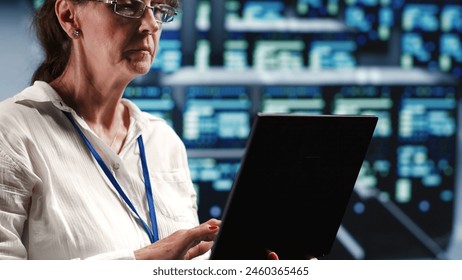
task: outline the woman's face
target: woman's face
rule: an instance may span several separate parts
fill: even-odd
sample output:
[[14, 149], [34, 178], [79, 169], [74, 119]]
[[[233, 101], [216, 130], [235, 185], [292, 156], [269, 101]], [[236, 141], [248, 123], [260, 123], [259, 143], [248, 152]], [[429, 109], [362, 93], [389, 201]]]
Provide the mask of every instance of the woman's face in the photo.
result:
[[[155, 21], [152, 11], [146, 8], [143, 16], [139, 19], [128, 18], [118, 15], [113, 12], [113, 5], [105, 4], [91, 1], [86, 4], [79, 6], [78, 15], [82, 35], [76, 42], [78, 60], [87, 68], [90, 74], [103, 76], [109, 75], [113, 78], [117, 78], [123, 80], [127, 79], [130, 80], [137, 76], [148, 72], [154, 59], [158, 46], [161, 30], [161, 25]], [[146, 4], [151, 1], [144, 1]]]

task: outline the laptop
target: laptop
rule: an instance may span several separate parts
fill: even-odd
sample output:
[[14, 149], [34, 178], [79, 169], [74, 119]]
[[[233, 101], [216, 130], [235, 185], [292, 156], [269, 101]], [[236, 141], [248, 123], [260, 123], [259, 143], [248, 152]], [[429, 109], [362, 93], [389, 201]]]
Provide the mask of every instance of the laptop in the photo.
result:
[[277, 253], [280, 259], [295, 260], [311, 257], [321, 258], [329, 254], [339, 228], [374, 131], [378, 118], [372, 115], [317, 115], [295, 114], [270, 114], [258, 113], [255, 118], [240, 167], [235, 179], [222, 216], [222, 224], [211, 251], [210, 260], [263, 260], [267, 258], [267, 249]]

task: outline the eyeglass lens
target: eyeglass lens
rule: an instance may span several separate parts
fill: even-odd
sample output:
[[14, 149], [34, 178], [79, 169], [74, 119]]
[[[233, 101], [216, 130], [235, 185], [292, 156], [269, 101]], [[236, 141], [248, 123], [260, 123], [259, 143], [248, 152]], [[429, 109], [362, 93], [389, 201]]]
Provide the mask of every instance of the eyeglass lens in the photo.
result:
[[174, 17], [176, 13], [174, 8], [164, 4], [155, 4], [151, 7], [144, 4], [144, 2], [136, 0], [119, 0], [115, 5], [115, 12], [122, 16], [133, 18], [139, 18], [143, 16], [146, 7], [152, 8], [155, 19], [159, 22], [165, 23], [173, 21]]

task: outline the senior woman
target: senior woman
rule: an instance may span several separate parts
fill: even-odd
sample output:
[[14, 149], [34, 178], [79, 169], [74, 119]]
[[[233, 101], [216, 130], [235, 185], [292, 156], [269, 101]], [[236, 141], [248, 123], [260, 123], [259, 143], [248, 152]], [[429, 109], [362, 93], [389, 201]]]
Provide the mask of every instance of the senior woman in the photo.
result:
[[206, 256], [219, 229], [220, 221], [213, 219], [199, 225], [197, 214], [196, 194], [191, 182], [184, 145], [171, 128], [163, 120], [142, 112], [131, 102], [122, 98], [125, 87], [136, 77], [149, 71], [158, 48], [162, 25], [172, 21], [179, 2], [175, 0], [140, 1], [136, 0], [45, 0], [43, 5], [36, 13], [34, 21], [38, 36], [45, 53], [44, 61], [35, 72], [32, 85], [17, 95], [0, 103], [0, 259], [189, 259]]

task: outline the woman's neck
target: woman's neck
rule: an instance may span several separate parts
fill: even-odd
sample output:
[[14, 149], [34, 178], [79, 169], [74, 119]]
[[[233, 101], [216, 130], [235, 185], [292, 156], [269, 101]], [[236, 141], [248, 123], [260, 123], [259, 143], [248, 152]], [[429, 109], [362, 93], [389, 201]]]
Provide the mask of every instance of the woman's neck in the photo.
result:
[[112, 149], [118, 153], [123, 146], [128, 129], [129, 123], [129, 112], [125, 105], [120, 102], [125, 85], [111, 85], [111, 83], [103, 83], [77, 76], [66, 71], [63, 75], [54, 80], [50, 84], [58, 93], [66, 104], [75, 110], [76, 112], [99, 137]]

